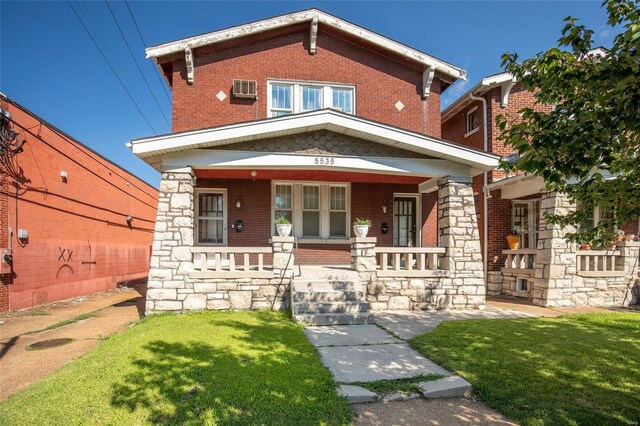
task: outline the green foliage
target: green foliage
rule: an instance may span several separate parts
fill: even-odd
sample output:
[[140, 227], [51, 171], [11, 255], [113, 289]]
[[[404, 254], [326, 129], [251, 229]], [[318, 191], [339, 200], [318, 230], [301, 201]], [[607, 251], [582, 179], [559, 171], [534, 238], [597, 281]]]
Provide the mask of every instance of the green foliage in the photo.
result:
[[137, 322], [135, 326], [104, 341], [86, 355], [0, 404], [0, 425], [139, 425], [152, 424], [173, 425], [339, 425], [351, 423], [347, 402], [337, 394], [332, 376], [322, 365], [315, 350], [306, 339], [301, 326], [290, 321], [283, 314], [270, 311], [253, 312], [208, 312], [179, 315], [155, 315]]
[[276, 224], [281, 225], [286, 225], [290, 224], [290, 221], [284, 216], [278, 216], [275, 221]]
[[390, 380], [383, 380], [368, 382], [355, 382], [349, 384], [360, 386], [380, 395], [385, 395], [397, 392], [404, 394], [419, 394], [421, 390], [418, 385], [419, 382], [434, 381], [444, 377], [444, 376], [436, 374], [422, 374], [415, 377], [402, 379]]
[[[608, 15], [608, 25], [618, 33], [604, 58], [587, 54], [594, 47], [592, 39], [593, 31], [579, 24], [577, 19], [567, 16], [558, 48], [553, 48], [521, 62], [517, 54], [503, 54], [503, 67], [516, 77], [520, 85], [535, 93], [536, 105], [523, 109], [518, 117], [499, 116], [496, 121], [501, 133], [501, 139], [518, 152], [520, 157], [512, 163], [502, 162], [507, 171], [522, 171], [543, 177], [549, 190], [566, 193], [572, 201], [581, 206], [580, 210], [565, 216], [549, 215], [549, 221], [565, 226], [582, 224], [597, 206], [614, 212], [614, 218], [604, 220], [594, 229], [569, 234], [569, 239], [576, 241], [592, 241], [598, 245], [604, 245], [613, 240], [615, 225], [622, 225], [640, 216], [640, 15], [639, 0], [610, 0], [603, 3]], [[552, 111], [542, 105], [554, 106]]]
[[463, 377], [473, 385], [474, 393], [498, 411], [522, 425], [634, 425], [640, 418], [640, 370], [638, 364], [640, 345], [640, 314], [631, 312], [563, 316], [555, 318], [473, 320], [444, 322], [433, 332], [416, 337], [409, 343], [428, 358]]
[[354, 226], [370, 226], [372, 225], [372, 221], [373, 220], [369, 219], [356, 218], [354, 222], [353, 223]]

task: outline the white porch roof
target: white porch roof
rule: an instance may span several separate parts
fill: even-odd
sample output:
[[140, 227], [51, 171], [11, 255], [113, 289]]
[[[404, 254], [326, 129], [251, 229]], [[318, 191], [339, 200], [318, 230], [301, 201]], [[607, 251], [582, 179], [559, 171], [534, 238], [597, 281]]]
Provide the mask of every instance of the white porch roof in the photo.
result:
[[[439, 163], [450, 163], [452, 170], [468, 170], [468, 175], [474, 175], [497, 168], [499, 161], [499, 156], [444, 140], [413, 132], [329, 109], [325, 109], [305, 113], [190, 131], [136, 139], [128, 145], [137, 156], [159, 170], [162, 166], [163, 158], [170, 158], [182, 157], [191, 162], [198, 154], [185, 155], [187, 151], [198, 149], [201, 154], [205, 154], [203, 148], [214, 150], [240, 142], [292, 135], [319, 130], [326, 130], [414, 152], [435, 158]], [[395, 159], [396, 161], [410, 163], [417, 160], [406, 159]], [[268, 153], [254, 153], [264, 158]], [[425, 159], [417, 161], [427, 162], [432, 160]], [[251, 167], [248, 162], [242, 166]], [[273, 165], [283, 167], [283, 163]]]
[[501, 199], [514, 199], [540, 193], [545, 190], [545, 183], [542, 177], [524, 174], [508, 177], [485, 186], [485, 190], [490, 191], [500, 189], [501, 191]]

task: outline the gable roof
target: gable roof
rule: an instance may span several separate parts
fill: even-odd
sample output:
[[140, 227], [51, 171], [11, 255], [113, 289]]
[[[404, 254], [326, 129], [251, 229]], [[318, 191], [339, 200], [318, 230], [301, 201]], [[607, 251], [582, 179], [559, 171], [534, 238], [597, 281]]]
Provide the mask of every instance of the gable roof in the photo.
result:
[[157, 58], [191, 49], [215, 44], [221, 42], [305, 22], [316, 22], [331, 27], [336, 30], [344, 32], [382, 48], [413, 60], [437, 71], [456, 79], [461, 78], [466, 80], [466, 71], [458, 67], [391, 39], [337, 17], [318, 9], [313, 8], [306, 10], [295, 12], [224, 29], [146, 48], [147, 58], [153, 58], [158, 62]]
[[456, 113], [474, 101], [470, 96], [479, 96], [495, 88], [501, 88], [501, 105], [505, 106], [508, 101], [508, 97], [511, 90], [514, 86], [516, 82], [516, 78], [509, 73], [505, 72], [488, 76], [483, 79], [471, 89], [461, 96], [445, 109], [442, 112], [442, 123], [446, 122]]
[[317, 130], [327, 130], [386, 145], [466, 165], [480, 172], [491, 170], [498, 166], [499, 156], [448, 141], [413, 132], [330, 109], [324, 109], [304, 113], [189, 131], [136, 139], [132, 140], [129, 146], [135, 155], [151, 164], [156, 162], [158, 155], [201, 148], [214, 148], [233, 144], [239, 142], [304, 133]]

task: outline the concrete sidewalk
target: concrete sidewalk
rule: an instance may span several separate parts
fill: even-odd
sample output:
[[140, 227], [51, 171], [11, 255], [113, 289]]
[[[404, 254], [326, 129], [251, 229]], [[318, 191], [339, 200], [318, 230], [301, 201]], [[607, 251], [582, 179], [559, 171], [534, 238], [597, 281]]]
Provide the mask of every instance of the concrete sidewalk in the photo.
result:
[[[135, 288], [120, 288], [83, 297], [66, 300], [6, 314], [0, 315], [0, 375], [2, 379], [0, 389], [0, 401], [6, 400], [9, 396], [42, 379], [71, 361], [83, 355], [98, 344], [101, 339], [126, 328], [128, 324], [140, 318], [144, 310], [144, 285]], [[60, 346], [37, 350], [31, 350], [26, 347], [32, 344], [43, 340], [69, 338], [73, 339], [70, 343]], [[49, 330], [45, 329], [59, 324], [63, 321], [74, 321], [70, 323]], [[90, 313], [89, 317], [75, 321], [78, 316]]]

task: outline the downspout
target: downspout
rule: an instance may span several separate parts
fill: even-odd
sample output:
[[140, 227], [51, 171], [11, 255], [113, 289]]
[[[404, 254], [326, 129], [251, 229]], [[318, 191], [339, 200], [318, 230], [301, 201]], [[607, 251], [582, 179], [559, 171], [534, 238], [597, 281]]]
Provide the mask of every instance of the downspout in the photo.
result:
[[[489, 215], [488, 206], [488, 193], [485, 189], [488, 183], [488, 172], [483, 172], [483, 186], [482, 190], [483, 198], [483, 255], [485, 288], [487, 288], [488, 282], [488, 213]], [[473, 93], [469, 93], [469, 98], [476, 101], [481, 101], [483, 106], [483, 127], [484, 139], [483, 150], [488, 153], [488, 123], [487, 102], [485, 98], [483, 97], [474, 96]]]

